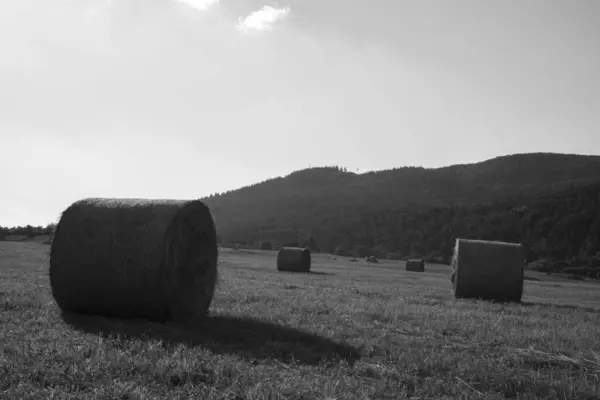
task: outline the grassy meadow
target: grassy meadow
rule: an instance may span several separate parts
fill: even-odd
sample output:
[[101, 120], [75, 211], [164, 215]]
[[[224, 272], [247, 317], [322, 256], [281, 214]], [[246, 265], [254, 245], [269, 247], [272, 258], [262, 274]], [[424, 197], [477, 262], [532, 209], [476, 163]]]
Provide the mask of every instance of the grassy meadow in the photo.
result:
[[62, 315], [52, 299], [47, 271], [49, 246], [33, 242], [0, 242], [0, 399], [406, 399], [600, 399], [600, 283], [569, 281], [540, 275], [529, 275], [522, 304], [505, 305], [474, 301], [457, 301], [451, 297], [447, 266], [428, 266], [425, 273], [405, 272], [403, 262], [389, 261], [374, 265], [330, 255], [313, 255], [313, 274], [278, 273], [275, 268], [276, 252], [221, 249], [220, 280], [209, 318], [194, 329], [151, 323], [147, 321], [118, 320], [87, 316]]

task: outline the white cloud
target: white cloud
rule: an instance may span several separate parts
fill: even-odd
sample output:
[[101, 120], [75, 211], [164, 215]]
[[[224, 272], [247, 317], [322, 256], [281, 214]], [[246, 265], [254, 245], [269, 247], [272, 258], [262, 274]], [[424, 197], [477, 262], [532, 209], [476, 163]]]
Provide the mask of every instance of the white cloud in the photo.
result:
[[238, 29], [243, 31], [254, 30], [264, 31], [270, 29], [273, 23], [286, 17], [290, 11], [290, 7], [278, 8], [266, 5], [258, 10], [251, 13], [244, 18], [240, 17], [237, 26]]
[[203, 11], [216, 4], [219, 3], [219, 0], [174, 0], [179, 3], [185, 4], [197, 10]]

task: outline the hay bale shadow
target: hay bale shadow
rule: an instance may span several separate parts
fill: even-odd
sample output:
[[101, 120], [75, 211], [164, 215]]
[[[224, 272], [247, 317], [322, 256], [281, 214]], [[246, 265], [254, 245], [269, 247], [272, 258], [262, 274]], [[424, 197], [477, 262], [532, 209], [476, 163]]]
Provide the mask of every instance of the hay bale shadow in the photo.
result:
[[199, 346], [218, 354], [236, 355], [248, 360], [265, 359], [276, 359], [282, 362], [309, 365], [315, 365], [323, 361], [345, 359], [351, 366], [360, 356], [360, 352], [352, 346], [335, 342], [329, 339], [295, 329], [249, 318], [217, 315], [207, 317], [202, 321], [193, 325], [162, 324], [140, 319], [120, 319], [97, 316], [68, 313], [62, 313], [63, 321], [78, 331], [99, 335], [106, 338], [118, 336], [122, 338], [142, 340], [161, 340], [167, 346], [185, 344], [194, 347]]
[[304, 275], [302, 274], [310, 275], [327, 276], [332, 275], [336, 275], [333, 273], [318, 271], [277, 271], [275, 272], [284, 273], [288, 273], [294, 275]]
[[471, 303], [483, 302], [485, 303], [503, 305], [513, 305], [511, 306], [519, 305], [523, 305], [522, 301], [518, 300], [510, 300], [499, 298], [486, 299], [481, 297], [477, 298], [473, 297], [474, 298], [454, 298], [454, 300], [458, 302]]
[[581, 311], [593, 313], [600, 311], [600, 308], [596, 308], [588, 306], [582, 306], [567, 304], [555, 304], [551, 303], [533, 302], [521, 302], [520, 305], [527, 307], [536, 307], [555, 308], [564, 309], [568, 310]]

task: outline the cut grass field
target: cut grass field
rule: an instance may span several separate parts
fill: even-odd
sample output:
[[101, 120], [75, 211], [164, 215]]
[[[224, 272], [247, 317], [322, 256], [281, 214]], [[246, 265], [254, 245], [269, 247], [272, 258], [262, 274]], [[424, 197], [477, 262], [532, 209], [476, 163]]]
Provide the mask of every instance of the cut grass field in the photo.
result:
[[276, 271], [274, 251], [221, 250], [220, 282], [211, 310], [211, 317], [197, 327], [180, 328], [143, 321], [118, 320], [87, 316], [62, 315], [52, 299], [48, 277], [48, 246], [38, 243], [0, 242], [0, 399], [157, 399], [161, 398], [226, 399], [403, 399], [513, 398], [528, 399], [600, 399], [600, 285], [594, 283], [548, 280], [540, 274], [525, 282], [524, 304], [508, 305], [456, 300], [451, 297], [447, 266], [428, 266], [425, 273], [404, 271], [404, 264], [392, 261], [372, 264], [326, 255], [313, 255], [313, 272], [296, 274]]

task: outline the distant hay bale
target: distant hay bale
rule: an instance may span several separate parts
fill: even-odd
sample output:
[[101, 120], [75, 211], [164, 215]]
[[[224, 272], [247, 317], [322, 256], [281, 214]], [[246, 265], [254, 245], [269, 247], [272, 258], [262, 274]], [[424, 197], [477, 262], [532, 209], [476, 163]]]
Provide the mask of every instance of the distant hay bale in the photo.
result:
[[265, 241], [259, 243], [259, 249], [262, 250], [272, 250], [272, 246], [271, 242]]
[[253, 248], [259, 250], [272, 250], [272, 246], [271, 242], [265, 241], [258, 241], [260, 242], [256, 242], [253, 244]]
[[277, 256], [277, 271], [302, 272], [309, 272], [311, 267], [311, 254], [308, 248], [281, 247]]
[[407, 270], [405, 271], [418, 272], [424, 272], [425, 270], [425, 264], [424, 260], [410, 259], [412, 260], [407, 260], [405, 269]]
[[524, 254], [522, 246], [516, 243], [512, 243], [461, 239], [456, 239], [452, 264], [453, 268], [452, 278], [454, 298], [475, 298], [492, 301], [513, 302], [520, 302], [523, 293], [524, 273]]
[[64, 211], [56, 228], [50, 251], [50, 281], [55, 301], [63, 311], [94, 314], [125, 318], [144, 318], [157, 321], [187, 321], [206, 316], [213, 297], [217, 276], [218, 247], [214, 221], [207, 206], [200, 201], [89, 198], [75, 202]]

